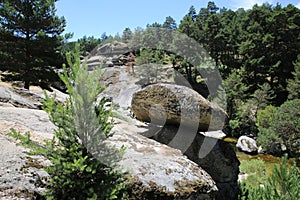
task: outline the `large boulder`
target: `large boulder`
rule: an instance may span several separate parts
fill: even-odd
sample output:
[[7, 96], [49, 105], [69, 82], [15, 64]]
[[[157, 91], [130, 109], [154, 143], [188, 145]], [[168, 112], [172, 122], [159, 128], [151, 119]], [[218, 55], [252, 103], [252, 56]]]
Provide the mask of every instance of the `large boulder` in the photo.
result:
[[239, 137], [239, 138], [237, 142], [236, 147], [242, 151], [246, 152], [247, 153], [257, 153], [258, 148], [255, 140], [254, 139], [247, 136], [243, 136]]
[[171, 84], [155, 84], [146, 87], [133, 95], [131, 105], [131, 109], [137, 119], [146, 122], [161, 121], [165, 121], [166, 124], [173, 125], [198, 126], [198, 129], [202, 131], [213, 130], [222, 130], [226, 116], [226, 112], [216, 105], [207, 100], [195, 91], [187, 87]]

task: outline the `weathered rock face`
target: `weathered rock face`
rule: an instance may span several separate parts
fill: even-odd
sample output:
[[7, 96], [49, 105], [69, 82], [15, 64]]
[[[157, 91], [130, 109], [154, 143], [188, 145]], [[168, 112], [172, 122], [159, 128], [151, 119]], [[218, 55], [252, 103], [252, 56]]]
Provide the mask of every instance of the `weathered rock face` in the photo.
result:
[[185, 142], [188, 146], [184, 153], [188, 158], [196, 163], [200, 166], [211, 175], [214, 181], [216, 181], [219, 192], [217, 195], [217, 199], [237, 199], [238, 190], [238, 186], [239, 162], [233, 149], [231, 145], [221, 140], [214, 138], [206, 137], [199, 133], [195, 134], [188, 132], [193, 130], [185, 129], [186, 133], [186, 137], [181, 137], [181, 142], [174, 145], [173, 140], [179, 134], [178, 127], [172, 126], [166, 126], [157, 131], [156, 129], [156, 134], [149, 133], [149, 131], [142, 133], [144, 134], [161, 143], [170, 145], [171, 143], [173, 148], [181, 149]]
[[258, 148], [255, 140], [247, 136], [243, 136], [239, 137], [239, 138], [237, 142], [236, 147], [245, 152], [250, 153], [257, 153]]
[[45, 161], [44, 157], [38, 156], [30, 156], [24, 153], [26, 150], [22, 147], [17, 145], [9, 140], [6, 136], [0, 135], [0, 195], [0, 199], [40, 199], [42, 194], [46, 189], [45, 183], [49, 176], [43, 169], [43, 167], [47, 166], [51, 163]]
[[[41, 109], [42, 105], [41, 101], [39, 100], [45, 99], [44, 92], [41, 88], [37, 89], [37, 87], [36, 86], [34, 90], [28, 90], [21, 88], [5, 87], [0, 85], [0, 106], [12, 107], [16, 107], [34, 109]], [[54, 88], [52, 92], [48, 91], [46, 91], [47, 95], [51, 97], [55, 94], [57, 101], [58, 101], [63, 103], [68, 95], [65, 94], [55, 89]]]
[[187, 87], [183, 86], [168, 84], [156, 84], [148, 86], [142, 90], [134, 94], [131, 105], [131, 109], [137, 119], [147, 122], [156, 121], [161, 121], [165, 120], [167, 124], [192, 126], [199, 125], [198, 129], [203, 131], [210, 130], [219, 130], [223, 128], [226, 115], [225, 111], [208, 101], [195, 91]]
[[129, 124], [120, 123], [114, 127], [115, 135], [108, 140], [118, 147], [125, 145], [126, 149], [125, 153], [121, 162], [121, 166], [130, 171], [132, 176], [130, 185], [133, 187], [132, 192], [132, 198], [137, 199], [214, 199], [217, 192], [216, 186], [210, 175], [195, 163], [186, 158], [180, 151], [144, 137], [135, 133], [145, 131], [145, 129], [138, 128]]
[[[145, 128], [139, 128], [135, 125], [134, 121], [131, 123], [116, 119], [116, 124], [113, 130], [116, 133], [107, 142], [118, 147], [125, 146], [126, 150], [122, 160], [120, 162], [121, 167], [131, 173], [131, 179], [128, 184], [132, 187], [131, 197], [134, 199], [214, 199], [218, 190], [214, 181], [211, 176], [195, 163], [186, 158], [180, 151], [154, 141], [140, 135], [137, 133], [145, 131]], [[0, 107], [0, 120], [1, 134], [7, 134], [12, 127], [23, 132], [30, 131], [33, 139], [41, 142], [45, 139], [52, 139], [53, 133], [54, 125], [50, 123], [47, 115], [44, 111], [31, 109], [8, 107]]]
[[29, 131], [32, 139], [42, 142], [45, 139], [52, 139], [55, 127], [49, 120], [48, 114], [41, 110], [28, 109], [24, 108], [6, 107], [0, 107], [0, 134], [6, 134], [10, 132], [10, 128], [13, 128], [23, 133]]
[[100, 55], [108, 57], [113, 57], [115, 55], [125, 54], [126, 53], [130, 51], [130, 50], [127, 44], [121, 42], [115, 41], [114, 42], [105, 44], [106, 45], [100, 46], [100, 47], [96, 49], [96, 52], [92, 52], [96, 55]]
[[7, 105], [9, 104], [16, 107], [21, 107], [25, 108], [38, 109], [42, 106], [42, 103], [38, 101], [42, 98], [41, 97], [27, 90], [21, 89], [16, 89], [5, 87], [0, 86], [0, 101], [1, 103], [5, 103]]
[[135, 63], [135, 57], [131, 50], [130, 49], [127, 44], [120, 42], [114, 41], [114, 42], [103, 45], [92, 51], [87, 60], [87, 64], [90, 69], [94, 67], [102, 65], [102, 67], [120, 66], [123, 65], [134, 65]]

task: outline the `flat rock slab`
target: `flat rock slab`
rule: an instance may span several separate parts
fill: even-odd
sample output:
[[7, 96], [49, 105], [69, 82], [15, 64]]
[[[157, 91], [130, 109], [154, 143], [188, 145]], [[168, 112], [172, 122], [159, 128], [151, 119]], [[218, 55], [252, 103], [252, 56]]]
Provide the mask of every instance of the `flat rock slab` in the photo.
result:
[[23, 133], [29, 131], [33, 140], [41, 141], [41, 142], [45, 139], [52, 139], [55, 127], [49, 120], [48, 114], [44, 111], [24, 108], [6, 107], [0, 107], [0, 133], [5, 135], [9, 133], [11, 128], [12, 128]]
[[[181, 199], [187, 199], [190, 197], [204, 199], [213, 199], [215, 194], [218, 190], [215, 183], [209, 174], [196, 164], [188, 159], [180, 151], [154, 141], [138, 134], [145, 131], [144, 127], [138, 128], [134, 122], [127, 122], [116, 119], [116, 124], [114, 128], [115, 134], [107, 142], [118, 147], [125, 146], [126, 148], [124, 156], [120, 163], [122, 168], [131, 172], [131, 180], [130, 184], [133, 190], [133, 194], [136, 199], [143, 199], [153, 197], [158, 199], [181, 197]], [[49, 120], [47, 113], [41, 110], [37, 110], [21, 108], [0, 107], [0, 133], [5, 134], [9, 132], [10, 128], [14, 128], [23, 132], [29, 130], [34, 140], [42, 141], [45, 139], [51, 139], [53, 135], [53, 131], [55, 127]], [[156, 194], [160, 197], [155, 197]], [[17, 153], [20, 151], [16, 149]]]

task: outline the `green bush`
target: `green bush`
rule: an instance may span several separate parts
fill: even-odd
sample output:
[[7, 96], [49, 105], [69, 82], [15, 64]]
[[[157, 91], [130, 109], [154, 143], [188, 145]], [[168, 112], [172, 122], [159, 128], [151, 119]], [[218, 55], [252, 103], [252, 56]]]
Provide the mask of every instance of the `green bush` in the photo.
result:
[[287, 101], [278, 108], [276, 109], [273, 107], [268, 107], [264, 110], [258, 112], [258, 125], [259, 131], [258, 138], [258, 142], [262, 147], [268, 151], [276, 143], [283, 143], [288, 149], [292, 154], [299, 153], [300, 149], [300, 99], [294, 99], [296, 100]]
[[233, 115], [231, 120], [229, 120], [229, 125], [232, 131], [231, 131], [234, 136], [247, 135], [252, 134], [256, 135], [257, 131], [257, 128], [255, 124], [256, 122], [255, 112], [256, 106], [251, 101], [247, 101], [246, 103], [245, 103], [241, 101], [235, 103], [235, 111]]

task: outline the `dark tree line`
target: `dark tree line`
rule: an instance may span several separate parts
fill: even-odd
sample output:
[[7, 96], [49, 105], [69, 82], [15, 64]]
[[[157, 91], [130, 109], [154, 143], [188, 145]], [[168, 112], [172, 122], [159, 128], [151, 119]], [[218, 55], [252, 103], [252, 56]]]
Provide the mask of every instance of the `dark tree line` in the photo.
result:
[[24, 87], [28, 89], [31, 84], [43, 85], [44, 84], [59, 79], [55, 72], [55, 68], [60, 67], [62, 64], [63, 60], [60, 53], [60, 49], [63, 39], [61, 34], [64, 30], [66, 23], [64, 18], [56, 16], [55, 1], [53, 0], [40, 0], [36, 1], [32, 0], [3, 0], [0, 4], [0, 60], [1, 58], [0, 70], [7, 73], [1, 75], [6, 79], [11, 80], [19, 80], [24, 82]]

